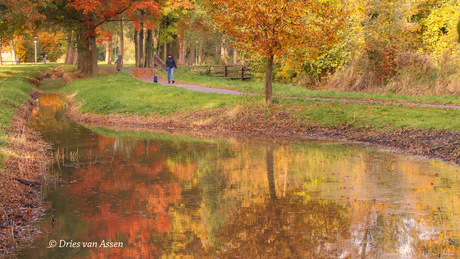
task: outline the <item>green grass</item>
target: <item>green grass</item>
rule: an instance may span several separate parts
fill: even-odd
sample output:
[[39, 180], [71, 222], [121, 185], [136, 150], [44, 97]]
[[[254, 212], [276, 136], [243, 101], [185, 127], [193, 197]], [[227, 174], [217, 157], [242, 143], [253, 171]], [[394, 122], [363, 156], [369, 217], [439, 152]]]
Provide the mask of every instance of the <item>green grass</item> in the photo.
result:
[[56, 64], [41, 64], [39, 65], [5, 65], [0, 68], [0, 163], [1, 161], [1, 157], [5, 156], [1, 150], [1, 147], [7, 145], [5, 129], [9, 126], [17, 108], [21, 106], [23, 102], [27, 101], [29, 97], [29, 93], [33, 90], [33, 86], [27, 82], [27, 79], [33, 77], [55, 65]]
[[80, 111], [92, 113], [103, 114], [117, 113], [131, 115], [149, 115], [158, 114], [167, 115], [179, 111], [212, 108], [219, 108], [231, 106], [237, 103], [245, 103], [261, 98], [249, 97], [242, 97], [212, 93], [204, 93], [191, 91], [173, 86], [149, 83], [140, 81], [131, 77], [127, 71], [109, 76], [75, 81], [68, 85], [63, 90], [66, 92], [76, 93], [75, 97], [77, 101], [82, 103], [83, 105]]
[[[109, 65], [104, 62], [98, 62], [98, 66], [101, 67], [111, 68], [115, 68], [115, 62], [111, 62], [113, 63]], [[135, 68], [135, 64], [133, 63], [128, 62], [124, 62], [123, 65], [124, 68]]]
[[460, 110], [456, 109], [448, 109], [425, 107], [397, 105], [388, 105], [355, 103], [333, 102], [310, 101], [302, 100], [281, 100], [282, 106], [292, 107], [292, 112], [296, 119], [328, 127], [339, 127], [344, 125], [354, 128], [381, 130], [423, 129], [430, 129], [428, 128], [460, 131]]
[[[268, 109], [261, 96], [239, 96], [197, 92], [172, 86], [142, 82], [130, 77], [129, 72], [125, 73], [92, 79], [75, 81], [63, 89], [67, 92], [76, 92], [75, 100], [83, 104], [80, 111], [83, 112], [103, 114], [117, 113], [131, 115], [151, 115], [160, 114], [167, 115], [177, 112], [189, 112], [200, 109], [230, 107], [239, 105], [250, 110], [258, 107], [262, 107], [268, 118], [272, 110]], [[406, 128], [423, 129], [433, 128], [460, 131], [460, 110], [399, 105], [379, 104], [314, 101], [308, 100], [275, 98], [274, 109], [284, 109], [305, 124], [313, 124], [328, 127], [339, 127], [344, 125], [348, 127], [372, 129], [397, 130]], [[182, 82], [189, 78], [205, 83], [210, 81], [223, 88], [227, 88], [227, 84], [242, 85], [246, 87], [260, 87], [257, 82], [238, 82], [198, 76], [188, 76], [184, 79], [179, 72], [178, 74]], [[223, 81], [221, 85], [216, 84]], [[311, 91], [314, 95], [318, 93]]]
[[[311, 90], [291, 84], [287, 84], [273, 83], [273, 96], [322, 98], [355, 99], [390, 101], [427, 103], [446, 104], [460, 104], [460, 97], [452, 96], [417, 96], [399, 95], [391, 93], [383, 94], [378, 94], [354, 92], [324, 91]], [[264, 93], [264, 82], [260, 81], [248, 81], [230, 80], [208, 76], [196, 75], [193, 74], [189, 67], [183, 67], [175, 70], [175, 80], [179, 82], [184, 82], [192, 84], [221, 88], [236, 90], [263, 95]], [[161, 75], [164, 77], [167, 75], [163, 72]]]

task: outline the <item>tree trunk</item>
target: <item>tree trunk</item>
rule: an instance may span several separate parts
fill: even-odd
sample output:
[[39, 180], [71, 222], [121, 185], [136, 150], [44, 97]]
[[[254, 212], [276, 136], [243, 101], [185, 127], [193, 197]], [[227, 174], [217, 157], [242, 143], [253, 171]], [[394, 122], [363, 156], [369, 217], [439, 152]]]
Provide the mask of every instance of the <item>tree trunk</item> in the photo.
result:
[[233, 48], [233, 59], [232, 61], [233, 65], [237, 65], [238, 63], [237, 56], [238, 52], [236, 48]]
[[89, 47], [90, 71], [91, 69], [90, 74], [93, 77], [98, 77], [99, 75], [98, 71], [97, 56], [97, 51], [96, 40], [95, 36], [89, 36], [88, 39]]
[[124, 34], [123, 27], [123, 23], [121, 20], [120, 25], [119, 40], [120, 42], [119, 55], [124, 55]]
[[178, 39], [180, 43], [179, 52], [179, 56], [178, 58], [179, 64], [185, 64], [186, 62], [186, 56], [185, 58], [186, 52], [186, 48], [185, 31], [183, 30], [181, 30]]
[[183, 64], [187, 63], [186, 62], [186, 47], [187, 41], [186, 43], [185, 37], [182, 41], [180, 55], [180, 62], [178, 63]]
[[153, 56], [154, 52], [153, 39], [153, 31], [150, 29], [148, 29], [147, 32], [146, 44], [145, 51], [145, 67], [153, 67]]
[[16, 58], [15, 49], [14, 40], [11, 40], [10, 43], [11, 49], [11, 53], [13, 63], [15, 60], [16, 62]]
[[221, 46], [221, 41], [218, 41], [216, 45], [215, 53], [216, 57], [219, 57], [220, 56]]
[[194, 46], [193, 44], [190, 49], [189, 62], [190, 65], [195, 65], [196, 63], [195, 58], [196, 60], [195, 56], [196, 48], [195, 42]]
[[111, 41], [106, 41], [106, 53], [105, 60], [106, 64], [112, 64], [112, 55], [113, 45]]
[[88, 36], [86, 40], [85, 38], [86, 51], [82, 58], [81, 67], [82, 72], [87, 74], [91, 76], [92, 77], [98, 77], [97, 53], [97, 50], [95, 36]]
[[265, 102], [267, 103], [271, 103], [273, 102], [272, 97], [272, 81], [273, 67], [274, 55], [271, 55], [268, 59], [267, 63], [267, 67], [265, 83]]
[[65, 64], [77, 64], [78, 58], [78, 53], [74, 48], [73, 43], [76, 39], [74, 34], [72, 32], [68, 34], [67, 39], [67, 49], [65, 61]]
[[[81, 71], [85, 70], [84, 69], [84, 57], [83, 52], [85, 52], [81, 49], [77, 49], [77, 69]], [[83, 34], [81, 33], [79, 34], [75, 34], [76, 41], [78, 42], [82, 40]]]
[[84, 58], [82, 52], [80, 52], [82, 51], [78, 52], [77, 57], [77, 69], [83, 72], [84, 68], [83, 65], [84, 67], [83, 62], [84, 64]]
[[138, 46], [139, 56], [139, 67], [144, 67], [145, 63], [145, 51], [144, 38], [144, 34], [143, 23], [141, 23], [142, 28], [139, 32]]
[[158, 31], [155, 31], [153, 35], [154, 37], [153, 36], [154, 44], [153, 42], [154, 46], [154, 53], [157, 54], [158, 54], [159, 50], [158, 52]]
[[274, 161], [273, 148], [274, 147], [270, 146], [268, 148], [267, 146], [266, 157], [266, 162], [267, 174], [269, 186], [269, 190], [270, 196], [272, 200], [276, 200], [277, 198], [276, 194], [276, 190], [274, 174]]
[[224, 35], [222, 38], [221, 50], [220, 52], [221, 56], [221, 60], [222, 60], [224, 64], [227, 64], [228, 60], [228, 50], [227, 45], [226, 38]]
[[167, 56], [167, 52], [168, 52], [167, 48], [167, 44], [165, 41], [163, 44], [163, 58], [164, 62], [166, 62]]
[[201, 64], [202, 63], [203, 53], [203, 45], [204, 41], [203, 37], [201, 37], [199, 43], [199, 49], [198, 64]]
[[177, 62], [179, 55], [179, 41], [177, 37], [177, 35], [173, 35], [173, 40], [171, 44], [170, 43], [170, 48], [168, 52], [169, 53], [171, 53], [173, 57], [176, 61]]
[[2, 42], [3, 38], [4, 37], [0, 36], [0, 65], [4, 66], [3, 65], [3, 61], [1, 57], [2, 49]]
[[457, 42], [458, 41], [459, 44], [460, 42], [460, 20], [457, 25], [458, 38]]
[[135, 30], [134, 33], [134, 38], [135, 54], [135, 67], [139, 67], [139, 52], [138, 48], [139, 48], [138, 44], [139, 36], [138, 37], [139, 33], [139, 32]]

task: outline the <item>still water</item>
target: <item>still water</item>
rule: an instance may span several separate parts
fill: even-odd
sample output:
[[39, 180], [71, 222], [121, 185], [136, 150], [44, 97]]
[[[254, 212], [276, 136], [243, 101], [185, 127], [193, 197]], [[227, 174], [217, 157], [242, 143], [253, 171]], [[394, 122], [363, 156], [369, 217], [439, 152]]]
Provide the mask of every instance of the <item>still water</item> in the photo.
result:
[[39, 226], [42, 233], [19, 257], [24, 258], [458, 258], [460, 254], [460, 168], [448, 163], [380, 151], [356, 145], [345, 145], [335, 142], [270, 140], [234, 136], [218, 137], [196, 137], [172, 133], [115, 131], [97, 128], [86, 128], [71, 121], [61, 112], [66, 106], [57, 95], [48, 95], [41, 98], [31, 125], [53, 144], [54, 155], [60, 160], [52, 168], [64, 181], [60, 184], [46, 188], [43, 193], [49, 212]]

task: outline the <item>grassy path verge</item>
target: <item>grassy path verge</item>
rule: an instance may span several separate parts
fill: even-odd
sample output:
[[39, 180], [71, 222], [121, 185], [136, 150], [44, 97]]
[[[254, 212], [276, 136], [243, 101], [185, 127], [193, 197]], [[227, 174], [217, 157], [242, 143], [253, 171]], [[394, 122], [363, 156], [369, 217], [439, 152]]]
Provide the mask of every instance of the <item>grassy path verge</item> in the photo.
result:
[[[358, 92], [344, 92], [324, 90], [325, 91], [312, 90], [289, 84], [273, 83], [273, 93], [274, 97], [298, 97], [321, 98], [349, 99], [366, 100], [391, 101], [398, 102], [444, 104], [460, 105], [460, 98], [457, 96], [415, 96], [394, 94], [392, 93], [381, 94]], [[263, 95], [264, 93], [264, 82], [256, 81], [243, 82], [236, 80], [228, 80], [214, 77], [194, 75], [190, 70], [190, 68], [185, 67], [178, 69], [175, 73], [175, 77], [176, 81], [218, 88], [228, 89]]]

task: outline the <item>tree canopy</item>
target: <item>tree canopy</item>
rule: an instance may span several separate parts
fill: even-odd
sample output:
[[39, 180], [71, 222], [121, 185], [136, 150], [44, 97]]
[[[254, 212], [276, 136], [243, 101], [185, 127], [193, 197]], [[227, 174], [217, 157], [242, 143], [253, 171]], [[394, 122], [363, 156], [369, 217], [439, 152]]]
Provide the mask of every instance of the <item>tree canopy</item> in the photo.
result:
[[337, 33], [344, 23], [344, 14], [341, 10], [339, 2], [333, 0], [327, 1], [317, 0], [313, 1], [303, 0], [295, 0], [291, 1], [283, 0], [251, 0], [242, 2], [237, 0], [216, 0], [208, 2], [214, 19], [219, 27], [225, 34], [234, 37], [240, 47], [254, 53], [260, 54], [268, 59], [265, 89], [265, 99], [267, 103], [272, 103], [272, 79], [273, 61], [275, 56], [292, 58], [295, 60], [316, 57], [338, 40]]

